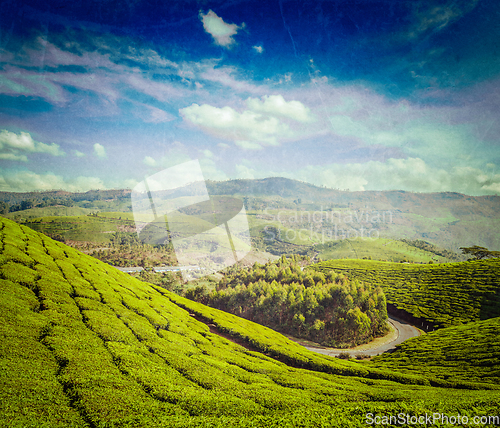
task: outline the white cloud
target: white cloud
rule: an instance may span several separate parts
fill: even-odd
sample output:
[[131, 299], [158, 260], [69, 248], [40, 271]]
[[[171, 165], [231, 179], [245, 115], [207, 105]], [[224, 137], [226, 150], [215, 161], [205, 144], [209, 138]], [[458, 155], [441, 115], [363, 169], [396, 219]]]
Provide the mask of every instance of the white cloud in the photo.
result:
[[258, 53], [260, 54], [263, 53], [264, 49], [262, 46], [253, 46], [252, 48]]
[[213, 152], [212, 151], [208, 149], [203, 149], [205, 150], [202, 150], [203, 155], [207, 158], [213, 158], [214, 156]]
[[375, 190], [414, 190], [424, 192], [430, 192], [450, 190], [451, 180], [450, 173], [444, 170], [431, 168], [421, 158], [412, 158], [402, 159], [390, 158], [386, 162], [374, 161], [369, 161], [365, 163], [335, 164], [320, 166], [308, 166], [296, 172], [297, 178], [319, 185], [325, 185], [332, 188], [347, 189], [352, 191]]
[[469, 167], [454, 167], [447, 169], [429, 166], [424, 160], [417, 158], [409, 158], [403, 159], [391, 158], [384, 162], [376, 161], [370, 161], [363, 163], [310, 165], [292, 170], [273, 170], [265, 169], [249, 161], [245, 161], [235, 166], [235, 178], [261, 178], [273, 176], [280, 176], [299, 180], [321, 186], [344, 190], [356, 191], [375, 190], [401, 190], [419, 192], [457, 192], [470, 195], [483, 195], [500, 194], [500, 174], [486, 166], [484, 169]]
[[159, 154], [156, 158], [149, 156], [144, 157], [143, 163], [149, 166], [153, 167], [164, 168], [168, 168], [191, 161], [192, 157], [189, 155], [188, 150], [185, 145], [178, 141], [173, 141], [175, 142], [170, 143], [168, 148], [161, 157]]
[[0, 153], [0, 159], [7, 160], [18, 161], [27, 162], [28, 160], [27, 156], [25, 155], [20, 155], [12, 153]]
[[266, 114], [272, 116], [279, 116], [291, 119], [300, 122], [310, 122], [314, 120], [314, 118], [309, 108], [305, 106], [299, 101], [294, 100], [286, 102], [282, 95], [273, 95], [269, 96], [265, 96], [260, 100], [256, 98], [247, 98], [246, 103], [249, 109], [255, 112]]
[[264, 147], [259, 143], [245, 140], [238, 140], [234, 143], [238, 146], [246, 150], [260, 150]]
[[205, 31], [211, 35], [214, 39], [217, 44], [224, 47], [229, 48], [235, 43], [233, 36], [237, 34], [238, 30], [244, 27], [244, 23], [240, 26], [233, 24], [228, 24], [223, 21], [223, 19], [218, 16], [211, 10], [206, 14], [200, 13], [200, 19], [202, 20]]
[[415, 19], [415, 23], [410, 30], [408, 34], [409, 38], [415, 38], [428, 31], [438, 32], [470, 12], [475, 8], [479, 1], [480, 0], [471, 0], [473, 1], [461, 2], [448, 2], [448, 4], [441, 6], [434, 6], [434, 2], [429, 2], [430, 9], [426, 9], [426, 7], [416, 8]]
[[37, 191], [59, 190], [59, 189], [72, 192], [83, 192], [96, 189], [102, 189], [106, 188], [101, 180], [96, 177], [90, 177], [80, 176], [70, 180], [66, 180], [61, 176], [56, 175], [52, 173], [38, 174], [31, 171], [6, 171], [0, 174], [0, 191], [20, 192]]
[[74, 150], [74, 156], [77, 157], [84, 157], [86, 156], [85, 153], [82, 152], [77, 150]]
[[126, 179], [122, 181], [113, 185], [113, 188], [118, 189], [133, 189], [139, 182], [138, 180], [132, 179]]
[[153, 167], [157, 165], [156, 160], [153, 158], [149, 156], [145, 156], [143, 163], [149, 166]]
[[261, 99], [249, 98], [245, 101], [248, 108], [240, 113], [231, 107], [227, 106], [220, 108], [205, 104], [201, 105], [195, 104], [180, 110], [181, 115], [187, 120], [214, 136], [233, 141], [237, 145], [245, 149], [260, 149], [264, 146], [278, 146], [283, 139], [290, 138], [293, 134], [286, 120], [302, 123], [314, 121], [314, 117], [308, 108], [298, 101], [293, 100], [288, 102], [280, 95], [270, 95]]
[[235, 166], [236, 176], [237, 178], [242, 179], [252, 179], [256, 178], [255, 171], [251, 168], [247, 166], [242, 164], [239, 164]]
[[218, 168], [216, 164], [213, 159], [206, 157], [199, 159], [199, 161], [202, 171], [204, 178], [210, 180], [214, 180], [221, 181], [229, 179], [226, 174]]
[[152, 123], [157, 124], [171, 121], [175, 118], [172, 115], [161, 109], [139, 102], [132, 102], [136, 106], [133, 110], [133, 114], [141, 119], [146, 123]]
[[255, 146], [260, 146], [269, 145], [273, 146], [278, 145], [278, 137], [289, 135], [289, 129], [287, 125], [281, 122], [275, 117], [266, 117], [258, 113], [248, 110], [239, 113], [229, 106], [219, 108], [206, 104], [201, 105], [193, 104], [191, 106], [180, 110], [180, 112], [184, 118], [215, 136], [234, 141], [241, 146], [251, 144]]
[[244, 80], [238, 79], [238, 72], [237, 68], [224, 66], [215, 68], [213, 64], [209, 64], [200, 72], [199, 76], [200, 78], [213, 84], [214, 83], [222, 85], [225, 88], [229, 88], [232, 92], [247, 93], [260, 95], [267, 92], [266, 86], [253, 84]]
[[[131, 88], [161, 101], [184, 96], [187, 90], [167, 81], [159, 81], [151, 77], [154, 73], [166, 76], [177, 75], [183, 77], [191, 72], [162, 57], [152, 49], [136, 49], [128, 45], [129, 41], [117, 37], [107, 36], [105, 42], [97, 38], [83, 43], [68, 39], [60, 47], [41, 37], [28, 41], [5, 67], [0, 72], [0, 78], [3, 82], [0, 92], [5, 94], [36, 96], [58, 105], [66, 105], [76, 96], [67, 88], [75, 88], [98, 95], [100, 104], [100, 115], [114, 113], [118, 110], [117, 99], [128, 99], [132, 102], [142, 97], [138, 97], [128, 90]], [[151, 109], [150, 114], [144, 114], [142, 118], [147, 122], [157, 123], [171, 120], [171, 116], [149, 105]], [[84, 72], [71, 72], [58, 69], [68, 65], [76, 66], [86, 70]], [[148, 68], [148, 72], [140, 73], [134, 63]], [[84, 109], [96, 103], [94, 99], [91, 103], [79, 103]], [[190, 64], [185, 62], [184, 67], [191, 68]], [[124, 60], [129, 60], [131, 65], [124, 64]], [[80, 93], [79, 97], [85, 96]]]
[[99, 143], [95, 143], [93, 147], [94, 149], [94, 153], [97, 157], [102, 158], [106, 158], [107, 156], [105, 148], [100, 144]]
[[[180, 89], [172, 85], [162, 82], [152, 80], [133, 73], [134, 70], [127, 70], [133, 72], [125, 75], [124, 80], [133, 88], [140, 92], [148, 95], [159, 101], [164, 101], [183, 96], [184, 92]], [[154, 110], [154, 107], [150, 106], [148, 107]]]
[[18, 134], [5, 130], [0, 130], [0, 159], [20, 161], [24, 162], [28, 161], [26, 154], [37, 153], [45, 153], [54, 156], [64, 156], [64, 153], [56, 143], [48, 144], [42, 143], [34, 140], [28, 132], [21, 132]]

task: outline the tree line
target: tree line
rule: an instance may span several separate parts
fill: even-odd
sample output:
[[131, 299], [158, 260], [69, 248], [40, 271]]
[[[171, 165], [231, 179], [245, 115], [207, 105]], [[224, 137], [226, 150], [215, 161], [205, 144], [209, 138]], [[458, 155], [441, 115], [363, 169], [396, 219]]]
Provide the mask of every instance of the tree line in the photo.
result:
[[253, 267], [226, 274], [220, 281], [215, 290], [209, 292], [201, 286], [187, 291], [186, 297], [243, 317], [282, 332], [301, 338], [312, 340], [327, 346], [344, 347], [359, 345], [385, 333], [387, 329], [386, 322], [387, 318], [386, 299], [381, 288], [372, 287], [368, 284], [350, 281], [343, 275], [331, 271], [326, 274], [306, 269], [302, 270], [295, 256], [288, 258], [283, 256], [276, 262], [270, 262], [264, 265], [256, 263]]

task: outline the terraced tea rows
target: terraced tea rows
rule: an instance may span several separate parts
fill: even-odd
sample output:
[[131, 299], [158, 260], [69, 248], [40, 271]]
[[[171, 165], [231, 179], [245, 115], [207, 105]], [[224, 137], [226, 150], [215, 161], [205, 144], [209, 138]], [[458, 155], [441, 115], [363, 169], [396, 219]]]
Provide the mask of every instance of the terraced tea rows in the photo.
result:
[[409, 373], [430, 375], [444, 379], [453, 379], [491, 382], [500, 385], [500, 316], [489, 320], [474, 322], [463, 325], [438, 330], [412, 339], [402, 343], [394, 353], [381, 355], [371, 360], [374, 366], [386, 369], [392, 369]]
[[313, 268], [325, 273], [331, 270], [344, 274], [351, 279], [356, 279], [382, 288], [386, 294], [388, 302], [418, 318], [424, 319], [438, 326], [443, 327], [500, 316], [500, 258], [490, 260], [440, 264], [418, 265], [362, 260], [333, 260], [316, 264]]
[[[336, 360], [311, 353], [271, 330], [182, 298], [162, 289], [139, 281], [109, 266], [34, 231], [1, 218], [0, 293], [0, 426], [19, 427], [148, 427], [259, 426], [265, 427], [320, 426], [365, 426], [366, 412], [396, 414], [400, 412], [415, 414], [438, 411], [453, 414], [459, 405], [463, 414], [491, 414], [496, 411], [500, 390], [493, 385], [462, 383], [461, 387], [478, 389], [456, 390], [451, 382], [370, 368], [354, 362]], [[223, 331], [245, 343], [247, 349], [209, 330]], [[210, 327], [196, 316], [215, 325]], [[449, 388], [430, 387], [438, 384]]]

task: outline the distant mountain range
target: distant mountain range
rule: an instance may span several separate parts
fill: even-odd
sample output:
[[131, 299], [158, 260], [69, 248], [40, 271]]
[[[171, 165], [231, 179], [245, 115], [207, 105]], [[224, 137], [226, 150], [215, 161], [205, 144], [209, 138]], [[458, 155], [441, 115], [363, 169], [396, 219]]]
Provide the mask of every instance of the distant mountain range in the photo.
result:
[[[255, 236], [263, 232], [263, 227], [271, 225], [281, 230], [306, 230], [310, 232], [306, 242], [298, 242], [296, 238], [288, 241], [297, 244], [318, 244], [317, 233], [322, 233], [323, 239], [326, 231], [335, 239], [342, 239], [342, 234], [333, 235], [331, 230], [342, 231], [347, 238], [358, 236], [361, 230], [371, 230], [375, 236], [396, 239], [420, 239], [456, 251], [462, 246], [479, 245], [496, 250], [500, 249], [500, 195], [472, 196], [451, 192], [429, 193], [418, 193], [403, 191], [364, 191], [352, 192], [326, 188], [286, 178], [275, 177], [263, 179], [229, 180], [221, 182], [206, 181], [209, 194], [238, 196], [242, 198], [249, 213], [265, 214], [255, 216], [252, 230]], [[0, 201], [4, 202], [4, 213], [9, 210], [22, 212], [21, 208], [62, 204], [97, 209], [101, 211], [131, 211], [130, 189], [115, 190], [95, 190], [83, 193], [73, 193], [61, 191], [19, 193], [0, 192]], [[312, 220], [306, 213], [317, 215]]]

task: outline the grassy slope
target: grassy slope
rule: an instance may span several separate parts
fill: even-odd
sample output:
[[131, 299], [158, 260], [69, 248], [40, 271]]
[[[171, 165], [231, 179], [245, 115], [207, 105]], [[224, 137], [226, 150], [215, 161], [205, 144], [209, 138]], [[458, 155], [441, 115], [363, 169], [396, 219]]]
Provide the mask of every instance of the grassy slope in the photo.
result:
[[[430, 387], [429, 383], [452, 386], [447, 382], [364, 367], [357, 363], [337, 360], [309, 352], [269, 329], [176, 296], [169, 292], [134, 279], [109, 266], [34, 231], [1, 218], [0, 282], [0, 426], [19, 427], [149, 427], [250, 426], [280, 427], [287, 426], [363, 426], [366, 412], [393, 414], [400, 412], [421, 413], [436, 411], [453, 414], [458, 405], [463, 413], [492, 414], [500, 397], [500, 390], [489, 390], [486, 384], [462, 384], [463, 388], [478, 388], [474, 390]], [[208, 326], [191, 316], [190, 311], [210, 320], [221, 329], [234, 335], [275, 358], [247, 349], [211, 332]]]
[[[286, 228], [304, 229], [302, 243], [299, 236], [294, 240], [295, 244], [320, 243], [322, 238], [308, 232], [311, 226], [321, 225], [324, 232], [328, 235], [336, 225], [342, 230], [359, 229], [360, 225], [369, 229], [374, 228], [379, 231], [381, 237], [421, 239], [435, 243], [442, 247], [458, 250], [462, 246], [479, 245], [494, 249], [500, 246], [500, 220], [498, 216], [499, 196], [484, 196], [476, 197], [452, 193], [441, 193], [423, 194], [400, 191], [383, 191], [344, 192], [336, 190], [321, 188], [305, 183], [283, 178], [269, 178], [254, 180], [234, 180], [223, 182], [206, 182], [210, 195], [239, 195], [246, 200], [248, 210], [262, 217], [265, 208], [274, 218], [280, 211], [283, 223], [280, 227], [286, 232]], [[20, 193], [0, 192], [0, 199], [13, 205], [29, 198], [39, 202], [45, 197], [67, 199], [72, 197], [77, 205], [89, 207], [94, 211], [131, 211], [130, 191], [120, 190], [101, 191], [73, 195], [66, 192]], [[329, 214], [335, 217], [332, 223], [315, 220], [308, 224], [289, 223], [286, 219], [296, 215], [300, 217], [308, 211], [312, 214], [316, 211], [331, 210]], [[373, 212], [392, 213], [389, 219], [371, 222]], [[13, 213], [16, 218], [34, 214], [25, 211]], [[346, 222], [344, 216], [349, 217], [352, 212], [354, 218]], [[336, 217], [336, 213], [342, 213], [342, 222]], [[370, 221], [367, 220], [363, 214], [370, 214]]]
[[439, 326], [448, 326], [500, 316], [500, 258], [495, 260], [423, 265], [417, 265], [385, 262], [362, 260], [333, 260], [316, 264], [313, 268], [323, 271], [331, 269], [345, 274], [351, 279], [356, 279], [380, 286], [385, 290], [388, 303], [394, 304], [398, 309], [403, 309], [416, 317], [425, 319]]
[[369, 258], [375, 260], [388, 260], [396, 262], [403, 260], [411, 261], [421, 263], [426, 263], [432, 260], [440, 263], [452, 261], [451, 260], [428, 251], [420, 249], [401, 241], [381, 238], [375, 239], [359, 239], [335, 241], [323, 245], [319, 245], [315, 247], [322, 259], [359, 258], [357, 259]]
[[49, 207], [38, 207], [24, 210], [20, 211], [11, 212], [3, 215], [4, 217], [18, 221], [20, 219], [24, 220], [44, 217], [55, 216], [76, 216], [85, 215], [96, 211], [96, 209], [92, 209], [79, 207], [75, 206], [71, 207], [57, 206], [51, 206]]
[[372, 361], [373, 366], [393, 369], [410, 373], [431, 375], [444, 379], [483, 381], [500, 384], [500, 317], [487, 320], [469, 323], [464, 325], [441, 329], [409, 340], [400, 345], [394, 353], [386, 354], [376, 357]]
[[120, 227], [126, 227], [130, 228], [134, 225], [133, 221], [127, 218], [131, 215], [127, 213], [109, 213], [105, 216], [100, 213], [98, 216], [87, 215], [67, 216], [48, 216], [40, 217], [29, 220], [27, 224], [33, 229], [40, 232], [50, 234], [58, 234], [67, 240], [93, 242], [103, 244], [109, 243], [111, 235], [120, 230]]

